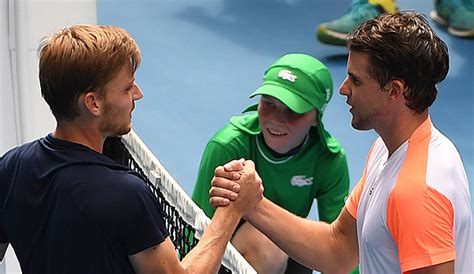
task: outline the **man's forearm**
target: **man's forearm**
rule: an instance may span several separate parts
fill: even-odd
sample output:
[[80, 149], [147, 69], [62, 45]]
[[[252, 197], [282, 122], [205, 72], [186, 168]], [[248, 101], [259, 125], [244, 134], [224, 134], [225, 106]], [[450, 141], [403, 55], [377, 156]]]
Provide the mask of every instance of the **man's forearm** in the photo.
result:
[[216, 273], [219, 269], [226, 246], [229, 241], [241, 218], [240, 214], [230, 206], [228, 207], [217, 208], [211, 222], [206, 229], [197, 246], [183, 259], [182, 264], [186, 271], [186, 273]]
[[248, 221], [267, 236], [278, 246], [290, 256], [299, 262], [307, 266], [321, 271], [333, 273], [340, 272], [340, 267], [349, 271], [355, 266], [357, 260], [352, 253], [347, 255], [353, 259], [346, 266], [342, 265], [341, 260], [341, 252], [353, 248], [340, 241], [340, 232], [336, 231], [337, 225], [332, 225], [322, 222], [308, 220], [297, 216], [276, 205], [267, 199], [263, 199], [257, 206], [255, 210], [245, 216]]
[[[255, 170], [255, 164], [251, 161], [245, 161], [242, 159], [233, 161], [233, 163], [242, 167], [238, 177], [232, 179], [237, 179], [240, 186], [239, 193], [243, 196], [236, 201], [232, 202], [229, 206], [217, 208], [210, 224], [206, 229], [199, 243], [183, 261], [183, 265], [188, 272], [197, 273], [213, 273], [217, 272], [225, 250], [226, 245], [230, 239], [243, 214], [253, 208], [263, 197], [263, 191], [262, 182]], [[216, 174], [225, 172], [223, 167], [216, 168]], [[213, 181], [219, 179], [217, 176]]]

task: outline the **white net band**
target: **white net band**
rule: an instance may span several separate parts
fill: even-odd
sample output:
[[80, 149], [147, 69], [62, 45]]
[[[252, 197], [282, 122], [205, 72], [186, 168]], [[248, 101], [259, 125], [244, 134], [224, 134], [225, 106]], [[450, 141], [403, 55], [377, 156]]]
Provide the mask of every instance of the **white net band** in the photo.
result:
[[[192, 200], [176, 181], [168, 172], [133, 130], [129, 134], [122, 136], [121, 140], [132, 157], [141, 168], [143, 172], [148, 178], [161, 192], [168, 203], [175, 208], [178, 213], [186, 223], [190, 224], [196, 231], [196, 237], [199, 238], [203, 234], [205, 229], [210, 222], [210, 220], [205, 214]], [[222, 263], [226, 267], [233, 273], [251, 274], [256, 272], [251, 266], [235, 248], [231, 243], [228, 243], [225, 252]]]

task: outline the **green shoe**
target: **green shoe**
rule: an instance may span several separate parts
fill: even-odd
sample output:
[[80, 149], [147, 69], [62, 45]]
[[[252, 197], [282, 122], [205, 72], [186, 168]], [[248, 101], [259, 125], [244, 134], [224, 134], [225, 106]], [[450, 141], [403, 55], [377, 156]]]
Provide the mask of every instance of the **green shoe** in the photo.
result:
[[448, 27], [448, 32], [454, 36], [470, 38], [474, 38], [474, 6], [473, 1], [465, 0], [435, 0], [435, 9], [429, 14], [433, 21], [434, 21], [440, 25]]
[[323, 43], [333, 45], [346, 46], [347, 38], [348, 33], [349, 33], [361, 24], [383, 13], [389, 12], [387, 9], [391, 9], [391, 12], [398, 10], [393, 1], [380, 1], [383, 2], [388, 2], [393, 6], [389, 7], [378, 3], [371, 3], [378, 1], [357, 0], [353, 0], [350, 6], [349, 11], [347, 14], [330, 22], [326, 22], [319, 25], [316, 34], [317, 39]]

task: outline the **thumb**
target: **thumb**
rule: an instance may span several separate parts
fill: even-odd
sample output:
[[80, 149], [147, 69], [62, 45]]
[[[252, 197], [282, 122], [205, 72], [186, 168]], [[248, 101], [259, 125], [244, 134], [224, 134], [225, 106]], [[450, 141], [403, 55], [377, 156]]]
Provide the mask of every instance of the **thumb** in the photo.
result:
[[255, 163], [251, 160], [246, 160], [244, 163], [244, 168], [243, 170], [247, 172], [250, 171], [255, 171]]
[[224, 166], [224, 170], [228, 172], [233, 171], [240, 171], [244, 169], [244, 159], [242, 158], [238, 160], [234, 160], [225, 164]]

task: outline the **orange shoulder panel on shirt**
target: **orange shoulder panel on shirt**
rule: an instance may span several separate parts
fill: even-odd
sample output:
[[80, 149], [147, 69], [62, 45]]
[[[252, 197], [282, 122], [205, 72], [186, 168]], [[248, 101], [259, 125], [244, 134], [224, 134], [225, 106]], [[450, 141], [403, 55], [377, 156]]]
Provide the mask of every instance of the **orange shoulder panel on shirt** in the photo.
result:
[[454, 234], [453, 230], [454, 220], [454, 211], [450, 200], [444, 195], [435, 189], [427, 185], [426, 178], [428, 155], [428, 150], [430, 142], [431, 122], [428, 118], [410, 140], [405, 159], [395, 186], [390, 194], [387, 207], [387, 225], [397, 245], [399, 253], [400, 266], [403, 272], [449, 261], [455, 259]]

